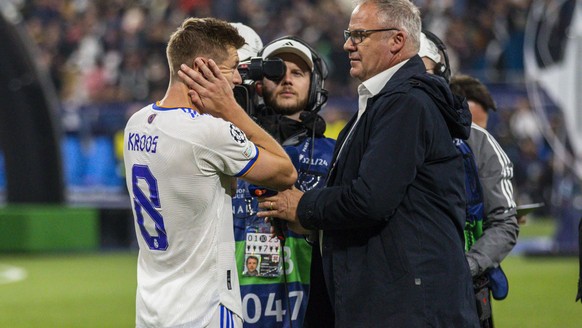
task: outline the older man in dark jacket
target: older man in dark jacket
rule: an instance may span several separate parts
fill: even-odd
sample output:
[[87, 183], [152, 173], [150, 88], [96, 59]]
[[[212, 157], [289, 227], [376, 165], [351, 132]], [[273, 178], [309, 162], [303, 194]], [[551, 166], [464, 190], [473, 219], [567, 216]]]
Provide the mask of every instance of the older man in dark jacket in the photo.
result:
[[453, 143], [453, 137], [467, 139], [470, 129], [470, 115], [466, 106], [454, 98], [444, 80], [427, 75], [422, 60], [417, 56], [420, 33], [420, 16], [417, 8], [407, 0], [377, 1], [361, 1], [352, 13], [344, 47], [349, 53], [351, 65], [350, 74], [363, 82], [358, 88], [360, 109], [339, 136], [326, 188], [301, 193], [294, 189], [262, 200], [263, 215], [284, 218], [292, 229], [320, 230], [324, 274], [334, 309], [336, 327], [479, 327], [469, 269], [464, 256], [463, 229], [465, 219], [463, 162]]

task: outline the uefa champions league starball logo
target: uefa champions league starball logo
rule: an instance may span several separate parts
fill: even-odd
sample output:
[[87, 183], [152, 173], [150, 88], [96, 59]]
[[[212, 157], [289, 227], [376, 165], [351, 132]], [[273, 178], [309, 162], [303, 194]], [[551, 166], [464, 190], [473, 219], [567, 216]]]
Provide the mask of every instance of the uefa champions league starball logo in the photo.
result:
[[233, 138], [237, 143], [241, 144], [245, 144], [246, 140], [246, 136], [243, 131], [242, 131], [237, 127], [233, 124], [230, 124], [230, 133]]

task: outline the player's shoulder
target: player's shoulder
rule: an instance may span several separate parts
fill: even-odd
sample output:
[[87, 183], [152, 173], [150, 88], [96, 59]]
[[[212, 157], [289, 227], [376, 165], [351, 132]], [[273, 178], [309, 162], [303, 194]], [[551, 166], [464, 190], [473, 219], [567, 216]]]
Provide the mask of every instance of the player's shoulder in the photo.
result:
[[206, 124], [214, 126], [221, 126], [226, 125], [231, 122], [228, 122], [221, 118], [215, 117], [209, 114], [200, 114], [197, 118], [198, 121], [203, 122]]
[[241, 136], [245, 135], [243, 131], [238, 128], [235, 124], [229, 121], [223, 120], [225, 119], [215, 117], [208, 114], [203, 114], [198, 118], [199, 122], [203, 125], [205, 130], [210, 130], [214, 136], [219, 136], [225, 133], [234, 137]]
[[[233, 123], [225, 120], [221, 118], [217, 118], [207, 114], [202, 114], [197, 120], [195, 129], [190, 130], [197, 130], [191, 134], [199, 139], [203, 138], [205, 145], [211, 147], [231, 147], [232, 145], [243, 146], [247, 145], [249, 141], [244, 132]], [[204, 137], [200, 137], [200, 135], [204, 135]]]
[[130, 115], [126, 123], [126, 128], [132, 128], [136, 126], [140, 126], [145, 122], [147, 121], [149, 115], [150, 117], [154, 112], [152, 108], [153, 104], [149, 104], [134, 112]]
[[190, 108], [178, 108], [173, 110], [175, 114], [166, 117], [164, 124], [169, 125], [182, 130], [185, 133], [189, 133], [195, 135], [202, 133], [208, 133], [217, 132], [221, 129], [225, 129], [228, 125], [223, 119], [214, 117], [208, 114], [202, 114]]

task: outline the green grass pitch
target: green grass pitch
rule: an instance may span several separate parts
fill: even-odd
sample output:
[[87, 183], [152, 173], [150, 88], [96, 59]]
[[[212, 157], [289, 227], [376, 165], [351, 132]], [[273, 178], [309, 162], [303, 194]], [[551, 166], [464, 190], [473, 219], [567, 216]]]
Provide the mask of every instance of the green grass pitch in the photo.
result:
[[27, 272], [24, 280], [8, 283], [6, 277], [0, 281], [0, 311], [0, 327], [18, 328], [23, 327], [80, 327], [84, 328], [95, 327], [135, 327], [136, 253], [102, 253], [98, 254], [42, 255], [27, 255], [14, 256], [0, 255], [0, 268], [21, 267]]
[[[136, 252], [119, 253], [20, 255], [0, 255], [0, 271], [10, 268], [22, 268], [26, 273], [25, 279], [9, 282], [9, 280], [24, 278], [16, 274], [0, 275], [0, 327], [18, 328], [23, 327], [84, 327], [135, 327]], [[507, 300], [493, 302], [495, 323], [497, 328], [546, 327], [582, 327], [582, 303], [574, 303], [578, 277], [578, 259], [573, 257], [557, 257], [527, 258], [519, 256], [509, 256], [503, 264], [504, 270], [509, 277], [510, 291]]]
[[503, 263], [503, 268], [509, 280], [510, 287], [508, 297], [501, 301], [493, 301], [494, 324], [499, 328], [545, 327], [566, 328], [582, 327], [582, 302], [575, 303], [578, 278], [578, 259], [574, 257], [547, 257], [539, 258], [510, 256]]

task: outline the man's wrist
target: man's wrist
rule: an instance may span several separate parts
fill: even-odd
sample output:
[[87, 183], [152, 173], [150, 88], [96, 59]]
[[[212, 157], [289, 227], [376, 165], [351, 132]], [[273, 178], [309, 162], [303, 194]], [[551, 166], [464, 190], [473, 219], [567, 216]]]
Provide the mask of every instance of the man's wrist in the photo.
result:
[[466, 257], [468, 262], [471, 273], [471, 276], [474, 277], [478, 275], [479, 273], [479, 266], [477, 262], [477, 261], [470, 257]]

